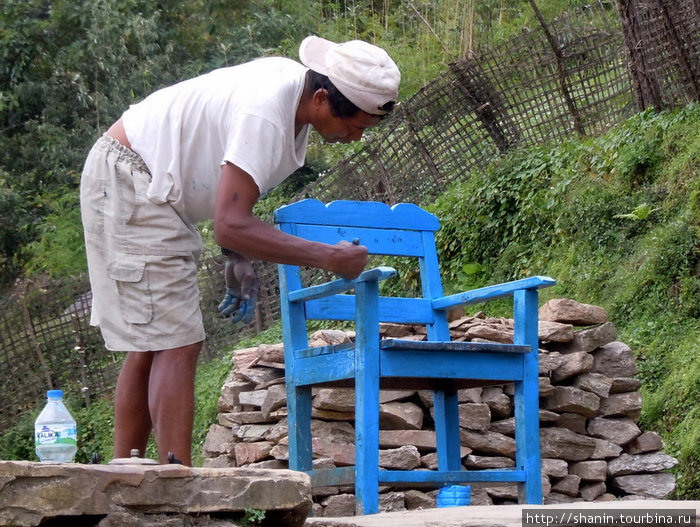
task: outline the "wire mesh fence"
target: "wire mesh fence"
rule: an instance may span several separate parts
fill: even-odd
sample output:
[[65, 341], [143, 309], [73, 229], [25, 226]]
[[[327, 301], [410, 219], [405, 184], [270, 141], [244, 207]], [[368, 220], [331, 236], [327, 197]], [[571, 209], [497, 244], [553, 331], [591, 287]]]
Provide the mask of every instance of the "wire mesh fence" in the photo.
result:
[[[27, 281], [17, 285], [12, 295], [0, 307], [0, 384], [3, 388], [3, 396], [0, 400], [0, 427], [5, 428], [12, 425], [21, 413], [42, 403], [47, 389], [61, 389], [72, 395], [80, 394], [86, 405], [96, 398], [112, 393], [124, 355], [120, 352], [111, 352], [105, 348], [99, 329], [90, 325], [91, 294], [87, 275], [64, 280], [40, 283]], [[279, 299], [275, 265], [256, 261], [256, 273], [260, 281], [259, 301], [254, 321], [247, 325], [233, 323], [219, 315], [217, 307], [224, 295], [223, 256], [208, 252], [202, 258], [199, 266], [200, 302], [207, 338], [203, 356], [204, 360], [220, 355], [241, 339], [254, 335], [273, 324], [278, 317]]]
[[600, 1], [574, 13], [566, 14], [540, 27], [523, 31], [507, 42], [478, 52], [472, 57], [452, 64], [448, 70], [399, 107], [362, 150], [337, 165], [304, 192], [325, 202], [335, 199], [379, 199], [391, 204], [405, 200], [425, 202], [444, 190], [451, 181], [463, 177], [471, 169], [484, 167], [507, 150], [561, 139], [576, 134], [588, 135], [603, 131], [637, 111], [623, 34], [614, 4]]
[[617, 4], [625, 40], [629, 54], [629, 63], [637, 104], [641, 108], [652, 106], [659, 108], [668, 107], [700, 99], [700, 0], [618, 0]]
[[[681, 105], [700, 98], [700, 0], [618, 0], [601, 1], [525, 31], [507, 42], [478, 51], [473, 57], [453, 63], [446, 72], [396, 108], [358, 152], [338, 164], [297, 195], [328, 201], [335, 199], [379, 200], [391, 204], [406, 201], [424, 204], [443, 191], [450, 182], [465, 177], [471, 169], [482, 168], [509, 149], [564, 139], [576, 134], [592, 135], [603, 131], [647, 106], [663, 108]], [[9, 426], [24, 409], [42, 402], [46, 388], [58, 387], [82, 394], [86, 402], [113, 389], [122, 356], [105, 351], [98, 329], [89, 326], [89, 285], [85, 276], [59, 283], [24, 283], [0, 309], [0, 380], [5, 391], [0, 403], [0, 426]], [[204, 254], [200, 267], [201, 304], [207, 337], [205, 357], [217, 355], [240, 340], [272, 325], [278, 318], [279, 304], [276, 265], [257, 262], [260, 290], [256, 318], [249, 326], [235, 326], [219, 316], [216, 308], [224, 293], [223, 260], [218, 254]]]
[[91, 297], [87, 279], [80, 277], [76, 279], [52, 283], [25, 282], [15, 289], [15, 294], [0, 307], [0, 342], [2, 351], [0, 373], [0, 381], [3, 388], [3, 397], [0, 401], [0, 425], [6, 426], [27, 408], [44, 399], [46, 389], [57, 388], [82, 395], [87, 402], [111, 389], [116, 379], [118, 357], [106, 350], [98, 331], [89, 326], [89, 313]]

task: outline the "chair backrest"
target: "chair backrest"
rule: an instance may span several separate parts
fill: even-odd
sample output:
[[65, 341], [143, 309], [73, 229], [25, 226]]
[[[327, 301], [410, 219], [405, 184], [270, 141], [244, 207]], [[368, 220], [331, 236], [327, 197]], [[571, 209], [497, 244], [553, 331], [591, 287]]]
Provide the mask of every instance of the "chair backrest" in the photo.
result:
[[[417, 258], [423, 298], [380, 297], [379, 320], [383, 322], [426, 324], [430, 339], [450, 339], [445, 314], [432, 309], [431, 300], [443, 295], [434, 234], [440, 227], [438, 219], [432, 214], [414, 204], [402, 203], [392, 207], [380, 202], [336, 201], [326, 204], [317, 200], [307, 199], [278, 209], [275, 213], [275, 221], [282, 231], [307, 239], [332, 244], [344, 240], [350, 242], [357, 238], [368, 250], [371, 255], [379, 255]], [[307, 302], [306, 317], [312, 319], [354, 320], [354, 295], [336, 295], [332, 297]], [[299, 289], [308, 284], [302, 284], [301, 272], [297, 266], [285, 265], [280, 267], [287, 290]]]

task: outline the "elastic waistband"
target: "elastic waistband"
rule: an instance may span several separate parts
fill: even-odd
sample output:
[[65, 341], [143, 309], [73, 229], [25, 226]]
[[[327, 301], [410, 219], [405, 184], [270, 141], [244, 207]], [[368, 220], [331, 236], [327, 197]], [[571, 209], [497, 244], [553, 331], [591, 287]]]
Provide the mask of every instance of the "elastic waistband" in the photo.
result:
[[140, 171], [150, 172], [147, 166], [139, 154], [130, 149], [111, 136], [105, 133], [96, 141], [94, 148], [100, 149], [117, 156], [117, 161], [124, 161], [128, 162], [136, 169]]

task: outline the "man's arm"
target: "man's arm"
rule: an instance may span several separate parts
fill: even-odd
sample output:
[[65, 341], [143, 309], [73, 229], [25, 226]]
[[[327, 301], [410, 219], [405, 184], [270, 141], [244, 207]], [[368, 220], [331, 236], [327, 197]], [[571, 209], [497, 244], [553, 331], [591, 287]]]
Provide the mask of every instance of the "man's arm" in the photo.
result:
[[253, 208], [259, 197], [259, 189], [249, 174], [233, 164], [226, 163], [223, 167], [215, 205], [214, 234], [216, 243], [221, 246], [253, 258], [277, 263], [316, 267], [331, 271], [349, 279], [357, 277], [363, 270], [367, 262], [367, 248], [344, 241], [331, 245], [306, 240], [287, 234], [260, 220], [253, 215]]

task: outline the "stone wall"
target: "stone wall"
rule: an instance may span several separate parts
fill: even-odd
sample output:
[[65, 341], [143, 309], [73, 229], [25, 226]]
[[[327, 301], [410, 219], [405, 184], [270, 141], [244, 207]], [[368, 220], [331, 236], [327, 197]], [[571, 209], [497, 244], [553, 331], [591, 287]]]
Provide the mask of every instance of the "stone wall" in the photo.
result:
[[[678, 461], [662, 452], [664, 444], [657, 432], [640, 430], [636, 422], [643, 406], [634, 353], [626, 344], [617, 340], [617, 331], [602, 308], [557, 298], [540, 307], [539, 386], [544, 504], [638, 498], [663, 498], [675, 488], [675, 476], [669, 471]], [[205, 467], [244, 466], [266, 468], [287, 468], [288, 452], [283, 346], [276, 344], [238, 350], [234, 356], [234, 367], [220, 393], [218, 422], [211, 427], [204, 446]], [[514, 466], [515, 451], [512, 386], [504, 385], [459, 391], [463, 466], [469, 470]], [[432, 415], [432, 391], [382, 391], [380, 414], [380, 466], [389, 469], [437, 468]], [[312, 428], [316, 467], [352, 465], [354, 461], [353, 390], [327, 388], [314, 390]], [[512, 342], [513, 320], [490, 318], [481, 313], [468, 316], [462, 311], [450, 315], [453, 340]], [[314, 516], [341, 516], [354, 514], [353, 488], [314, 488]], [[434, 507], [436, 491], [395, 489], [381, 488], [380, 509], [384, 511]], [[472, 486], [472, 505], [516, 503], [516, 486], [480, 487]], [[322, 346], [349, 341], [354, 334], [337, 330], [319, 330], [311, 336], [311, 345]], [[382, 336], [423, 340], [425, 327], [382, 325]]]

